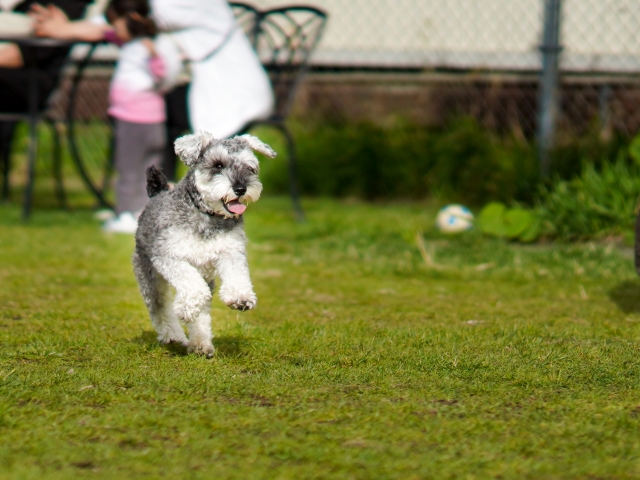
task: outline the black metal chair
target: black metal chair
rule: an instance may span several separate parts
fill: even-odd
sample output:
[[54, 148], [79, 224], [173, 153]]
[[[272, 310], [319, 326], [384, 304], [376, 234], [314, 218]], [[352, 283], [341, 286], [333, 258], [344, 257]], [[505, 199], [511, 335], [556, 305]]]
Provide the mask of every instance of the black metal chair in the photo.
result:
[[80, 60], [74, 64], [75, 69], [70, 76], [68, 100], [66, 107], [67, 138], [71, 156], [83, 181], [96, 198], [100, 207], [113, 209], [113, 204], [108, 198], [114, 169], [113, 162], [113, 152], [114, 138], [111, 120], [107, 113], [108, 105], [108, 87], [115, 63], [114, 58], [102, 59], [95, 55], [102, 43], [85, 44], [86, 54], [79, 55]]
[[244, 30], [270, 76], [275, 98], [275, 106], [273, 114], [268, 118], [251, 122], [242, 130], [247, 131], [256, 126], [262, 124], [275, 127], [284, 135], [287, 143], [290, 192], [298, 221], [304, 221], [304, 215], [299, 196], [297, 174], [297, 162], [295, 140], [286, 124], [297, 90], [308, 68], [308, 62], [321, 37], [327, 21], [327, 13], [315, 7], [300, 5], [285, 6], [264, 10], [259, 10], [249, 4], [241, 3], [231, 3], [239, 23]]

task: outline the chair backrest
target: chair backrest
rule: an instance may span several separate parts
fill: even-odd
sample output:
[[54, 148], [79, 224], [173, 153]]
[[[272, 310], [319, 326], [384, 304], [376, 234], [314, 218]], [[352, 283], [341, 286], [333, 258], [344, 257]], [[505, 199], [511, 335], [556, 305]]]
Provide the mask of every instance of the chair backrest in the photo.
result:
[[250, 4], [238, 2], [230, 3], [237, 23], [242, 29], [250, 41], [255, 50], [256, 47], [256, 40], [258, 23], [258, 19], [260, 14], [258, 10]]
[[[279, 7], [266, 10], [258, 10], [246, 4], [232, 3], [236, 15], [241, 14], [238, 21], [249, 38], [261, 61], [269, 73], [276, 101], [274, 116], [279, 119], [284, 119], [290, 111], [297, 89], [304, 74], [308, 68], [308, 60], [321, 38], [327, 19], [327, 13], [315, 7], [300, 5]], [[247, 18], [254, 14], [252, 21]]]
[[94, 43], [75, 46], [76, 50], [72, 56], [72, 64], [67, 74], [65, 85], [66, 101], [60, 105], [65, 109], [67, 126], [67, 137], [70, 153], [83, 180], [99, 201], [100, 205], [111, 208], [109, 201], [105, 197], [105, 193], [111, 189], [113, 134], [108, 114], [108, 94], [110, 81], [116, 61], [115, 52], [105, 48], [104, 44]]

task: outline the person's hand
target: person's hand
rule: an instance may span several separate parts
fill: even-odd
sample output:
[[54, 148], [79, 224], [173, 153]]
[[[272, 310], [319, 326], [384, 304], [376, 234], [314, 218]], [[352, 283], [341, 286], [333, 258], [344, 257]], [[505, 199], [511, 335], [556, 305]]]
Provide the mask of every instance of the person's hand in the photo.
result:
[[69, 24], [69, 20], [65, 13], [59, 8], [52, 5], [45, 7], [39, 4], [33, 4], [29, 13], [34, 22], [34, 29], [37, 36], [48, 37], [57, 37], [65, 28]]

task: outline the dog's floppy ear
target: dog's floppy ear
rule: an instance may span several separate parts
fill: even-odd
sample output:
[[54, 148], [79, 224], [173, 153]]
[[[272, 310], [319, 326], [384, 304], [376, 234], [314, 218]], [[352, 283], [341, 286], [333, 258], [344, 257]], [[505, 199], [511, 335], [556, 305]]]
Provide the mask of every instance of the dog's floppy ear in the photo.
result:
[[276, 156], [276, 152], [269, 146], [256, 137], [250, 134], [240, 135], [240, 138], [244, 139], [251, 149], [260, 153], [261, 153], [270, 158], [274, 158]]
[[193, 167], [197, 164], [200, 157], [206, 148], [215, 140], [212, 134], [204, 131], [200, 131], [194, 134], [184, 136], [177, 139], [174, 144], [176, 153], [188, 167]]

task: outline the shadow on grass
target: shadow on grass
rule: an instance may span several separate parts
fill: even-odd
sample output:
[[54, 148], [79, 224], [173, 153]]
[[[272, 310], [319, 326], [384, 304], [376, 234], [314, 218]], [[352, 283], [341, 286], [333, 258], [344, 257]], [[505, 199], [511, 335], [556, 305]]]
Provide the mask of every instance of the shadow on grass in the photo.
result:
[[219, 337], [214, 337], [213, 342], [217, 355], [229, 357], [238, 357], [242, 355], [243, 347], [247, 341], [246, 337], [238, 336], [221, 336]]
[[640, 313], [640, 281], [626, 281], [617, 285], [609, 291], [609, 296], [612, 301], [614, 301], [620, 310], [626, 313]]
[[[242, 355], [242, 349], [243, 345], [246, 341], [246, 337], [236, 336], [221, 336], [219, 337], [214, 337], [213, 342], [216, 352], [216, 356], [233, 357], [237, 357]], [[140, 335], [132, 340], [132, 342], [143, 345], [150, 349], [159, 347], [156, 331], [143, 331]], [[187, 351], [185, 347], [174, 344], [170, 344], [161, 346], [173, 356], [183, 356], [187, 355]]]

